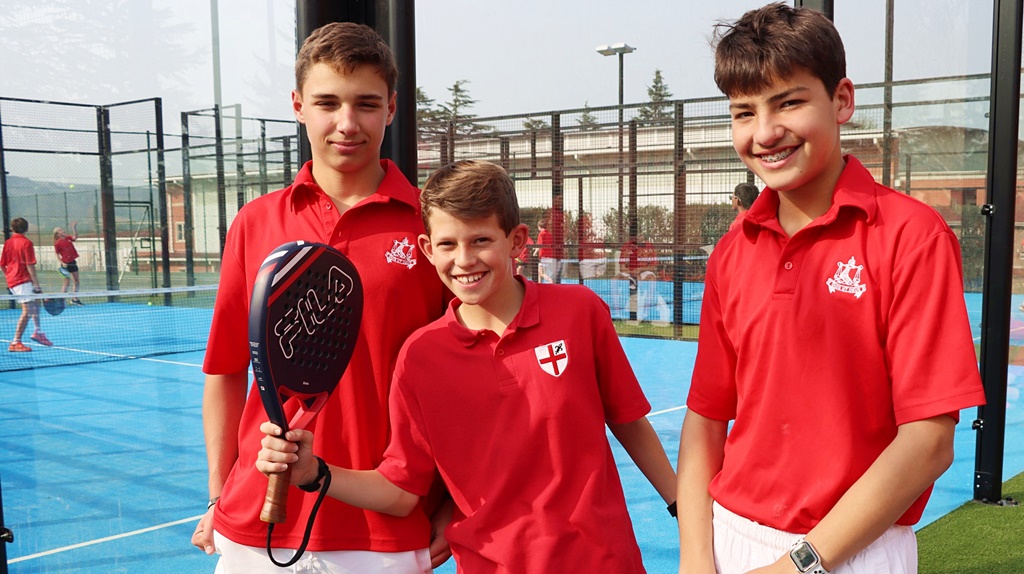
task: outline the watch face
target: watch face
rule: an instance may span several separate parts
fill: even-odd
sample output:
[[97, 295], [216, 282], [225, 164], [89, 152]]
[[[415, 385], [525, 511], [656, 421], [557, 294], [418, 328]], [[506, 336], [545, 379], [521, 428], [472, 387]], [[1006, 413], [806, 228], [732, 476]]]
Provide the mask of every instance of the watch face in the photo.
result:
[[790, 551], [790, 555], [798, 569], [802, 572], [805, 572], [813, 567], [819, 561], [812, 547], [807, 543], [802, 541], [798, 544]]

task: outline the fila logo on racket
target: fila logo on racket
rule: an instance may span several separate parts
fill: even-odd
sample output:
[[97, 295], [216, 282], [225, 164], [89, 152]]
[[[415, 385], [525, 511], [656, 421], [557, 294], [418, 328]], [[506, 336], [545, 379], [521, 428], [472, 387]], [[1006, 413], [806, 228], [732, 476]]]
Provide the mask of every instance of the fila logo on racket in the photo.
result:
[[861, 281], [861, 276], [864, 266], [856, 264], [855, 256], [851, 256], [847, 263], [837, 262], [838, 268], [832, 278], [829, 278], [826, 282], [830, 293], [834, 293], [837, 291], [854, 295], [858, 300], [868, 288]]
[[417, 261], [415, 254], [416, 246], [409, 243], [408, 237], [404, 237], [400, 242], [394, 239], [394, 244], [390, 250], [385, 253], [385, 258], [388, 263], [395, 263], [403, 265], [410, 269], [416, 265]]
[[567, 347], [563, 339], [559, 341], [539, 346], [534, 349], [536, 357], [540, 366], [544, 371], [553, 376], [558, 377], [565, 371], [568, 361]]
[[331, 267], [328, 273], [328, 282], [333, 296], [322, 302], [314, 289], [308, 289], [306, 295], [285, 311], [284, 316], [274, 325], [273, 332], [278, 338], [280, 348], [285, 358], [290, 359], [294, 354], [293, 340], [303, 331], [308, 335], [315, 335], [319, 328], [344, 302], [354, 289], [354, 280], [349, 274], [337, 267]]

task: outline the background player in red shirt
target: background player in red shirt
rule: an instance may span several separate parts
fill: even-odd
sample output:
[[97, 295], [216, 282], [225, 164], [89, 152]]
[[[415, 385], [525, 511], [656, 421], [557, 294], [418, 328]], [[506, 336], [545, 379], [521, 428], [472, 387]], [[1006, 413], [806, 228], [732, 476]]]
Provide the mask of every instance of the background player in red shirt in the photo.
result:
[[549, 228], [551, 224], [550, 214], [539, 220], [538, 225], [539, 230], [536, 243], [541, 246], [535, 249], [539, 262], [538, 281], [548, 283], [561, 283], [562, 262], [560, 257], [561, 247], [554, 244], [555, 238]]
[[[349, 503], [401, 516], [413, 509], [439, 471], [456, 504], [454, 518], [446, 533], [461, 572], [497, 573], [644, 572], [606, 432], [606, 425], [666, 502], [674, 500], [674, 473], [656, 434], [645, 415], [651, 410], [617, 338], [606, 303], [584, 286], [542, 284], [516, 279], [511, 260], [526, 245], [527, 227], [521, 223], [513, 182], [499, 165], [473, 160], [457, 162], [439, 170], [426, 182], [421, 200], [427, 231], [418, 244], [456, 297], [444, 317], [419, 330], [404, 344], [391, 395], [392, 440], [377, 470], [355, 471], [333, 466], [329, 495]], [[318, 473], [311, 434], [300, 430], [287, 433], [291, 443], [272, 436], [264, 438], [257, 465], [264, 472], [279, 472], [291, 464], [295, 483], [309, 482]], [[263, 431], [276, 432], [274, 424], [264, 423]]]
[[28, 220], [19, 217], [11, 221], [12, 236], [4, 243], [2, 253], [0, 253], [0, 266], [3, 270], [8, 287], [13, 294], [20, 297], [18, 301], [23, 309], [16, 326], [15, 334], [9, 346], [9, 352], [27, 352], [33, 350], [22, 343], [21, 338], [30, 318], [35, 326], [31, 339], [45, 346], [53, 346], [41, 329], [38, 302], [29, 295], [42, 293], [35, 268], [36, 262], [33, 243], [24, 235], [29, 227]]
[[840, 127], [854, 114], [854, 86], [846, 75], [844, 48], [835, 27], [821, 12], [774, 3], [717, 28], [715, 80], [729, 99], [734, 147], [742, 161], [767, 185], [740, 225], [725, 234], [708, 260], [698, 349], [681, 436], [679, 470], [680, 573], [809, 573], [917, 573], [917, 547], [912, 525], [919, 520], [933, 483], [952, 464], [954, 431], [960, 410], [985, 402], [965, 306], [958, 240], [940, 215], [924, 203], [880, 185], [856, 158], [841, 153]]
[[[366, 294], [358, 344], [340, 385], [311, 424], [319, 436], [318, 453], [334, 464], [371, 469], [381, 461], [389, 434], [387, 399], [398, 351], [410, 333], [442, 315], [449, 294], [416, 246], [416, 238], [423, 230], [417, 191], [393, 162], [380, 160], [380, 149], [385, 131], [395, 114], [397, 71], [393, 56], [383, 39], [369, 27], [350, 23], [332, 23], [315, 30], [304, 42], [296, 62], [296, 88], [291, 97], [296, 118], [306, 127], [313, 158], [301, 169], [292, 186], [250, 201], [239, 212], [228, 232], [204, 371], [203, 417], [209, 472], [210, 507], [196, 528], [191, 542], [208, 553], [220, 552], [219, 572], [281, 572], [266, 556], [267, 525], [258, 519], [268, 481], [254, 466], [266, 414], [255, 384], [249, 390], [247, 318], [255, 277], [264, 258], [283, 242], [303, 240], [329, 244], [344, 253], [358, 268]], [[431, 509], [421, 505], [402, 518], [365, 511], [327, 498], [317, 514], [305, 554], [292, 572], [391, 572], [405, 574], [428, 572], [450, 555], [441, 537], [431, 549]], [[287, 521], [275, 526], [272, 543], [278, 562], [290, 560], [303, 538], [303, 530], [316, 497], [296, 490], [288, 498]]]
[[[71, 282], [73, 281], [73, 293], [79, 292], [80, 286], [79, 268], [77, 264], [78, 253], [73, 242], [77, 240], [77, 222], [72, 222], [72, 232], [70, 236], [61, 226], [53, 230], [54, 248], [61, 265], [59, 270], [63, 278], [62, 292], [66, 292]], [[68, 301], [73, 305], [82, 305], [81, 301], [76, 297]]]

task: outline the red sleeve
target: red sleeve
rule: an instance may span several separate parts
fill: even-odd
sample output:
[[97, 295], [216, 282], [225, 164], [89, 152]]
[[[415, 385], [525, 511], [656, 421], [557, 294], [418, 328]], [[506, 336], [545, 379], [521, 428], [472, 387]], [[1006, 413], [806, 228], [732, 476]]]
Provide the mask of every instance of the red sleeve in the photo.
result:
[[386, 479], [404, 490], [420, 496], [426, 496], [430, 491], [436, 475], [436, 467], [430, 443], [423, 430], [424, 426], [418, 401], [413, 390], [415, 384], [407, 379], [404, 367], [407, 361], [407, 347], [400, 354], [390, 394], [389, 405], [390, 410], [391, 432], [390, 442], [384, 454], [383, 460], [377, 469]]
[[737, 403], [737, 394], [735, 376], [737, 358], [735, 350], [726, 332], [717, 284], [717, 262], [719, 258], [713, 253], [708, 262], [701, 313], [701, 325], [698, 342], [698, 348], [687, 401], [688, 408], [707, 418], [726, 421], [734, 419], [736, 415]]
[[970, 326], [964, 299], [959, 245], [953, 232], [946, 229], [918, 245], [900, 259], [893, 273], [893, 298], [886, 352], [891, 364], [893, 399], [897, 425], [949, 413], [957, 419], [960, 409], [985, 403]]
[[233, 225], [229, 230], [222, 261], [222, 266], [206, 354], [204, 359], [203, 372], [207, 374], [227, 374], [236, 373], [247, 368], [250, 358], [248, 346], [248, 326], [249, 288], [246, 280], [244, 267], [235, 248], [239, 240], [237, 226]]
[[594, 352], [599, 390], [604, 408], [605, 421], [619, 424], [634, 421], [648, 414], [651, 408], [630, 364], [615, 330], [607, 304], [596, 295], [592, 295], [596, 303], [591, 307], [593, 331]]

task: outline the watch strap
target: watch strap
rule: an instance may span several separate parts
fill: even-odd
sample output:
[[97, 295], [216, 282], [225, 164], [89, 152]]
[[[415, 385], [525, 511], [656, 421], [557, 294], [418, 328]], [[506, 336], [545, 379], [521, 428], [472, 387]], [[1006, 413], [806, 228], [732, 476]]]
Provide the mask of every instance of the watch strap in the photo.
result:
[[318, 492], [321, 488], [323, 479], [331, 473], [326, 463], [322, 458], [315, 456], [318, 464], [318, 473], [316, 477], [312, 482], [296, 486], [306, 492]]

